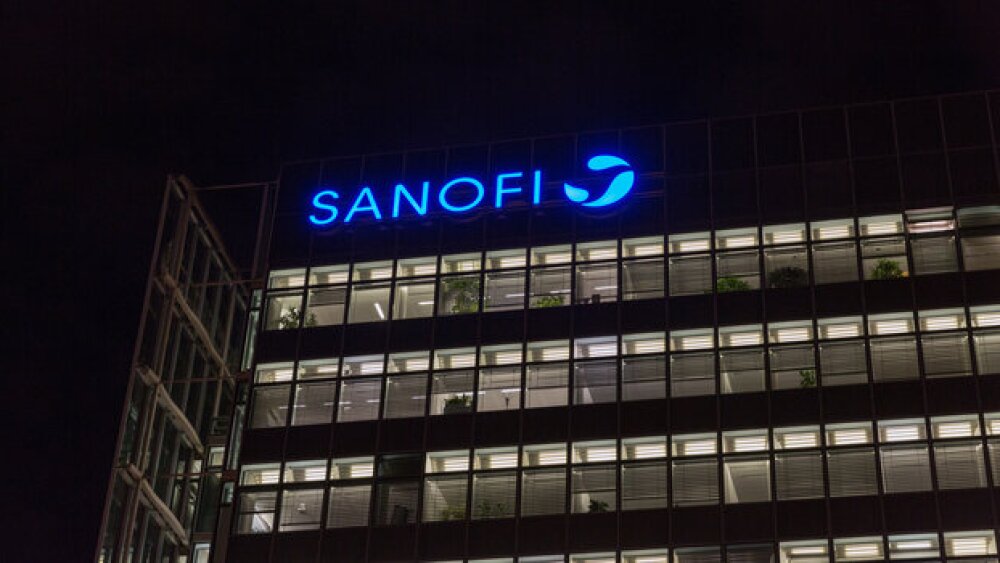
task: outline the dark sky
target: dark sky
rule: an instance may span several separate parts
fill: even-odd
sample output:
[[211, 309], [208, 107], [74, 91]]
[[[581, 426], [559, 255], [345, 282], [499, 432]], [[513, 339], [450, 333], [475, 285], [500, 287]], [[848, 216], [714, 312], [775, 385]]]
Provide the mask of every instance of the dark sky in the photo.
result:
[[11, 560], [86, 561], [92, 557], [165, 175], [180, 172], [202, 185], [274, 179], [280, 160], [635, 124], [994, 87], [1000, 86], [1000, 9], [995, 1], [852, 1], [638, 2], [386, 1], [267, 4], [284, 12], [240, 2], [226, 9], [216, 3], [175, 1], [158, 6], [113, 0], [52, 3], [28, 0], [4, 3], [0, 17], [0, 58], [3, 144], [0, 243], [4, 261], [2, 354], [7, 470], [6, 519], [24, 530], [4, 529]]

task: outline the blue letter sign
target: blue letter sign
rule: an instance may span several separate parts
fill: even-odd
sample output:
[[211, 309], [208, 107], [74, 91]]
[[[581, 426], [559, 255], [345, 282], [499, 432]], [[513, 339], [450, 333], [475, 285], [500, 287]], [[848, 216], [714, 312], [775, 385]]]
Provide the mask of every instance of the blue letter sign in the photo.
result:
[[[466, 213], [482, 205], [487, 195], [487, 185], [493, 190], [487, 204], [492, 203], [494, 208], [501, 209], [511, 200], [525, 200], [530, 181], [530, 205], [537, 206], [542, 202], [542, 170], [535, 169], [529, 173], [522, 171], [510, 171], [497, 174], [491, 183], [469, 176], [456, 177], [435, 188], [428, 181], [423, 181], [417, 194], [401, 182], [393, 187], [391, 202], [385, 200], [380, 204], [391, 209], [390, 218], [395, 219], [412, 212], [416, 216], [426, 216], [433, 201], [442, 212], [458, 214]], [[591, 190], [568, 183], [563, 183], [563, 193], [569, 201], [590, 208], [603, 208], [619, 202], [629, 194], [635, 182], [635, 173], [627, 161], [615, 155], [601, 154], [591, 157], [587, 162], [588, 169], [597, 173], [610, 171], [616, 173], [603, 191], [593, 190], [599, 195], [593, 196]], [[383, 221], [383, 216], [379, 202], [370, 186], [361, 186], [353, 196], [347, 199], [351, 203], [342, 221], [345, 225], [363, 216], [375, 221]], [[332, 189], [323, 189], [313, 195], [311, 202], [313, 213], [309, 215], [309, 221], [316, 226], [326, 226], [336, 222], [339, 216], [337, 200], [341, 199], [340, 193]], [[430, 196], [433, 187], [436, 197]]]

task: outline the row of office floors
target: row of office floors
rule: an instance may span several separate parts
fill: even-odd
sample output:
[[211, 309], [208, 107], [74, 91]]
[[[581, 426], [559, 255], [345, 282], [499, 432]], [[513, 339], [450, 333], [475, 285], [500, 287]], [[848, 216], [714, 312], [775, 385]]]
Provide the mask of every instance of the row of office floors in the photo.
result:
[[[424, 350], [392, 346], [392, 332], [425, 319], [342, 327], [304, 326], [299, 330], [262, 328], [250, 392], [228, 551], [229, 561], [635, 561], [859, 561], [892, 559], [995, 561], [996, 486], [1000, 472], [1000, 301], [965, 304], [963, 274], [943, 274], [959, 281], [959, 289], [942, 298], [950, 307], [887, 310], [869, 303], [854, 314], [711, 326], [598, 334], [596, 326], [628, 326], [620, 319], [579, 328], [585, 315], [573, 306], [569, 328], [551, 320], [560, 309], [457, 315], [434, 320], [437, 337]], [[890, 288], [913, 302], [915, 278], [854, 282], [865, 295]], [[389, 353], [365, 351], [350, 331], [367, 336], [372, 325], [388, 327]], [[477, 319], [471, 330], [448, 336], [448, 324]], [[267, 299], [257, 297], [252, 315], [266, 314]], [[699, 297], [647, 301], [678, 310], [677, 301]], [[587, 303], [583, 309], [620, 307], [616, 303]], [[492, 323], [515, 329], [483, 332]], [[760, 292], [745, 291], [741, 297], [760, 300]]]

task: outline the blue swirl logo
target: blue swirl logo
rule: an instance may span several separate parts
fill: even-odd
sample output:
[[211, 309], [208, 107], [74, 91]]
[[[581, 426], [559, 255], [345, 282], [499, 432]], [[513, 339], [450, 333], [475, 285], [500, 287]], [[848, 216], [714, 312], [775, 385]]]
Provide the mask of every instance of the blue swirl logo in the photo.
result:
[[583, 206], [595, 208], [604, 207], [619, 201], [630, 192], [634, 184], [635, 174], [628, 162], [619, 157], [611, 155], [598, 155], [589, 159], [587, 165], [590, 170], [597, 172], [615, 169], [623, 169], [612, 180], [602, 195], [591, 200], [591, 193], [586, 189], [574, 186], [568, 183], [564, 183], [564, 191], [568, 199]]

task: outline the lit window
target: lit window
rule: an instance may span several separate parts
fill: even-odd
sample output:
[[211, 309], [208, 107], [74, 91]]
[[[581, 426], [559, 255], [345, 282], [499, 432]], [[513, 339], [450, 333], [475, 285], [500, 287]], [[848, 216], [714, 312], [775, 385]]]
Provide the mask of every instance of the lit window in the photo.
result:
[[944, 532], [944, 541], [946, 549], [946, 555], [954, 557], [977, 556], [997, 555], [995, 535], [992, 531], [972, 531], [968, 532]]
[[826, 426], [828, 444], [831, 446], [848, 446], [866, 444], [872, 443], [872, 431], [869, 423], [849, 423], [845, 424], [831, 424]]
[[881, 537], [862, 537], [858, 538], [834, 539], [835, 561], [856, 561], [879, 560], [883, 559], [883, 546]]
[[456, 451], [434, 452], [426, 454], [426, 471], [429, 473], [440, 473], [461, 472], [468, 471], [469, 467], [469, 450], [454, 450]]
[[333, 459], [331, 463], [330, 472], [330, 479], [335, 480], [371, 478], [374, 474], [374, 460], [372, 456], [367, 457], [347, 458]]
[[545, 444], [543, 445], [533, 445], [524, 447], [523, 456], [523, 465], [527, 467], [565, 464], [567, 460], [566, 444]]
[[665, 352], [665, 333], [654, 333], [628, 334], [622, 337], [623, 354], [627, 355], [640, 354], [662, 353]]
[[692, 435], [679, 435], [674, 437], [673, 442], [673, 455], [678, 456], [691, 456], [715, 454], [717, 450], [717, 442], [715, 434], [694, 434]]
[[581, 463], [609, 462], [617, 460], [617, 450], [614, 441], [599, 441], [597, 442], [585, 442], [573, 444], [573, 463]]
[[240, 480], [240, 484], [244, 486], [267, 485], [272, 485], [280, 483], [281, 473], [279, 463], [262, 464], [246, 465], [241, 468]]
[[628, 460], [640, 460], [665, 458], [667, 455], [667, 442], [666, 437], [659, 437], [629, 438], [622, 440], [621, 453], [623, 459]]

